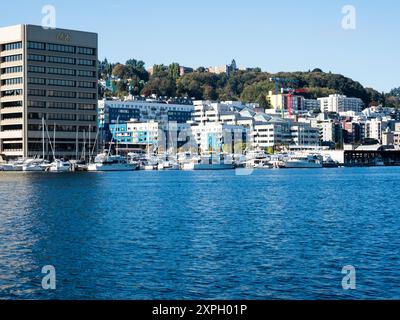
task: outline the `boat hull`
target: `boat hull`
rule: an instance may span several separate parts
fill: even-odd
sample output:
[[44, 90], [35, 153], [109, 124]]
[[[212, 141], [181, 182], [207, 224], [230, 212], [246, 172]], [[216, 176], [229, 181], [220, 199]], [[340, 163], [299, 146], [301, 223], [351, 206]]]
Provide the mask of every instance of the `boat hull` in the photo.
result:
[[283, 166], [283, 168], [292, 169], [310, 169], [317, 168], [321, 168], [324, 166], [320, 163], [302, 162], [285, 162]]
[[50, 167], [49, 170], [51, 172], [68, 172], [70, 171], [70, 167]]
[[23, 166], [22, 171], [27, 172], [42, 172], [46, 171], [46, 167], [36, 166]]
[[13, 165], [3, 165], [1, 166], [0, 167], [0, 171], [9, 172], [23, 171], [22, 170], [22, 165], [15, 166]]
[[136, 166], [135, 166], [128, 164], [114, 164], [110, 165], [96, 164], [89, 164], [87, 170], [87, 171], [92, 172], [101, 171], [99, 172], [119, 171], [134, 171], [137, 169]]
[[194, 164], [193, 169], [194, 170], [227, 170], [234, 169], [234, 165], [232, 164]]

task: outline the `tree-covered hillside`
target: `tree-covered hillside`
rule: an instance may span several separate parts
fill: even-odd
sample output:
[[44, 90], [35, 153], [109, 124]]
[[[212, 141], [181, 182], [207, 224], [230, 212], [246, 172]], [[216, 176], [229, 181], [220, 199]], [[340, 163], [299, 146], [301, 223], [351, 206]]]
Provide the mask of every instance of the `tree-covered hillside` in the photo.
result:
[[242, 100], [246, 102], [258, 102], [263, 106], [268, 107], [266, 96], [270, 90], [275, 92], [275, 82], [270, 79], [275, 77], [288, 79], [287, 83], [281, 83], [279, 87], [304, 88], [309, 91], [304, 96], [310, 98], [316, 98], [335, 93], [343, 94], [348, 96], [361, 98], [367, 106], [373, 104], [386, 103], [391, 106], [398, 106], [400, 98], [399, 90], [386, 95], [371, 88], [365, 88], [358, 82], [339, 74], [327, 73], [319, 69], [305, 72], [282, 72], [274, 74], [262, 71], [258, 68], [243, 70], [238, 70], [229, 74], [215, 74], [207, 72], [205, 68], [199, 68], [193, 72], [180, 75], [180, 67], [178, 63], [174, 63], [168, 66], [160, 65], [153, 66], [151, 76], [144, 67], [144, 62], [131, 59], [124, 64], [120, 63], [112, 64], [105, 60], [101, 64], [103, 68], [99, 75], [103, 79], [112, 76], [122, 80], [115, 83], [117, 95], [126, 95], [129, 91], [131, 94], [148, 96], [154, 94], [159, 96], [184, 97], [211, 100]]

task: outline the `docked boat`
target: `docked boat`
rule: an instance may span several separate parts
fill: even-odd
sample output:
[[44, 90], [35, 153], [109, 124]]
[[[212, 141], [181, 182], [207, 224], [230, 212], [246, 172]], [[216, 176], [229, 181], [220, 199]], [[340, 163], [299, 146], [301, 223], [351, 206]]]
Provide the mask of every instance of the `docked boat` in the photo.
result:
[[339, 167], [339, 163], [333, 160], [331, 156], [327, 155], [324, 155], [323, 158], [323, 167], [326, 168], [335, 168]]
[[90, 163], [87, 170], [91, 172], [98, 171], [132, 171], [137, 170], [137, 165], [131, 163], [124, 157], [120, 155], [110, 155], [106, 153], [103, 153], [96, 156], [93, 163]]
[[71, 169], [71, 163], [62, 159], [56, 159], [56, 160], [52, 162], [49, 166], [48, 171], [53, 172], [69, 172]]
[[45, 158], [45, 136], [44, 138], [45, 132], [45, 122], [43, 117], [42, 120], [42, 158], [37, 157], [33, 158], [26, 159], [23, 163], [22, 166], [22, 171], [27, 172], [42, 172], [47, 171], [49, 167], [49, 163]]
[[25, 161], [23, 165], [22, 166], [22, 171], [27, 172], [42, 172], [47, 171], [50, 165], [48, 161], [41, 159], [30, 159], [26, 161]]
[[252, 166], [255, 169], [272, 169], [274, 167], [272, 163], [270, 162], [270, 158], [267, 158], [263, 159], [257, 159], [253, 161]]
[[169, 160], [167, 161], [163, 161], [158, 164], [158, 170], [179, 170], [179, 165], [178, 163], [174, 161]]
[[234, 163], [231, 162], [233, 161], [225, 161], [225, 158], [223, 154], [216, 155], [212, 154], [206, 154], [201, 156], [199, 160], [189, 163], [183, 165], [183, 170], [223, 170], [234, 169], [235, 167]]
[[71, 171], [80, 172], [82, 172], [87, 171], [88, 167], [88, 166], [84, 160], [70, 160], [71, 167]]
[[142, 161], [140, 165], [140, 169], [148, 171], [158, 170], [159, 164], [159, 160], [154, 157], [148, 157]]
[[287, 156], [288, 157], [283, 160], [283, 168], [322, 168], [323, 166], [323, 160], [321, 156], [320, 155], [312, 154], [292, 154]]
[[0, 171], [22, 171], [24, 160], [18, 160], [14, 162], [12, 162], [4, 163], [0, 165]]

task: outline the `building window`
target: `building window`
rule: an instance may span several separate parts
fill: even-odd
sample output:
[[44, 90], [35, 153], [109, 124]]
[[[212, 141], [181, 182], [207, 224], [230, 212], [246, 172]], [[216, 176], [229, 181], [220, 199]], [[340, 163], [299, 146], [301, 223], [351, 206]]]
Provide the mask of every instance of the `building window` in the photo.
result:
[[17, 67], [13, 67], [3, 68], [1, 72], [2, 74], [17, 73], [22, 72], [22, 66], [15, 66]]
[[67, 91], [63, 91], [49, 90], [48, 92], [48, 96], [50, 97], [67, 98], [76, 98], [76, 92]]
[[40, 50], [44, 50], [46, 49], [45, 47], [45, 43], [40, 42], [36, 42], [30, 41], [28, 43], [28, 49]]
[[78, 83], [78, 87], [83, 88], [95, 88], [95, 82], [79, 81]]
[[32, 112], [28, 113], [28, 118], [31, 119], [41, 119], [45, 116], [44, 115], [43, 113], [30, 113]]
[[23, 105], [22, 101], [14, 101], [10, 102], [7, 102], [1, 103], [1, 108], [9, 108], [22, 107]]
[[94, 55], [95, 53], [95, 49], [91, 48], [81, 47], [77, 47], [77, 53], [79, 54], [90, 55]]
[[45, 62], [45, 57], [44, 55], [30, 54], [29, 54], [27, 59], [29, 60], [27, 61], [34, 61], [41, 62]]
[[46, 92], [45, 90], [37, 89], [29, 89], [28, 92], [28, 96], [46, 96]]
[[3, 63], [19, 61], [23, 60], [22, 59], [22, 54], [18, 54], [20, 55], [12, 55], [3, 57], [2, 60]]
[[50, 51], [60, 52], [71, 53], [75, 53], [75, 48], [76, 47], [67, 45], [51, 44], [47, 44], [47, 50]]
[[71, 80], [53, 79], [47, 79], [47, 84], [53, 86], [58, 86], [71, 87], [75, 87], [75, 81]]
[[45, 79], [41, 78], [39, 78], [29, 77], [28, 80], [28, 84], [44, 85], [45, 85]]
[[96, 76], [94, 71], [82, 70], [77, 70], [77, 76], [82, 77], [94, 77]]
[[66, 57], [52, 56], [48, 56], [47, 58], [47, 62], [61, 64], [75, 64], [76, 62], [77, 61], [73, 58]]
[[66, 75], [71, 76], [75, 76], [75, 70], [71, 69], [59, 68], [48, 67], [47, 69], [47, 73], [49, 74]]
[[46, 71], [45, 67], [40, 66], [28, 65], [28, 72], [35, 73], [45, 73]]
[[13, 50], [21, 49], [22, 47], [22, 42], [15, 42], [13, 43], [5, 44], [3, 47], [3, 49], [4, 51]]
[[20, 96], [22, 96], [23, 91], [21, 90], [23, 89], [14, 89], [16, 90], [11, 90], [1, 91], [1, 97]]
[[78, 109], [81, 110], [96, 110], [96, 104], [78, 104]]
[[48, 102], [47, 104], [48, 108], [57, 109], [76, 109], [76, 105], [75, 103], [65, 102]]
[[77, 59], [77, 63], [78, 65], [89, 66], [94, 66], [95, 64], [95, 60], [81, 59]]
[[92, 115], [82, 114], [80, 116], [79, 114], [78, 120], [81, 121], [96, 121], [96, 115]]
[[1, 83], [2, 86], [11, 86], [15, 84], [21, 84], [22, 82], [22, 78], [12, 78], [10, 79], [2, 80]]
[[56, 113], [52, 113], [48, 114], [48, 119], [51, 120], [60, 120], [75, 121], [76, 119], [76, 115], [74, 114]]
[[96, 93], [89, 93], [83, 92], [79, 92], [78, 94], [78, 98], [83, 99], [96, 99]]
[[35, 108], [44, 108], [46, 107], [46, 103], [43, 101], [36, 101], [28, 100], [28, 107]]

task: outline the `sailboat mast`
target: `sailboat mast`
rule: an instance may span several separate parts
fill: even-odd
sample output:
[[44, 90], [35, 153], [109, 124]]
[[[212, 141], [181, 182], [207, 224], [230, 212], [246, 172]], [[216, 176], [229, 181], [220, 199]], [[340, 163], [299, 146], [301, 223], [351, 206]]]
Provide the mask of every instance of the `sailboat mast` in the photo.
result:
[[42, 117], [42, 155], [44, 161], [45, 158], [45, 144], [44, 129], [44, 117]]
[[117, 118], [117, 124], [116, 139], [116, 155], [118, 155], [118, 150], [119, 144], [118, 135], [117, 131], [119, 131], [119, 115]]
[[86, 133], [84, 129], [83, 134], [83, 140], [84, 138], [83, 145], [83, 158], [85, 162], [86, 160]]
[[78, 139], [78, 127], [77, 125], [76, 132], [76, 155], [75, 159], [78, 160], [78, 148], [79, 150], [78, 142], [79, 144]]
[[89, 125], [88, 140], [88, 145], [89, 157], [89, 161], [90, 163], [91, 151], [91, 125]]
[[53, 160], [57, 159], [56, 158], [55, 154], [56, 150], [56, 124], [54, 123], [53, 141]]

